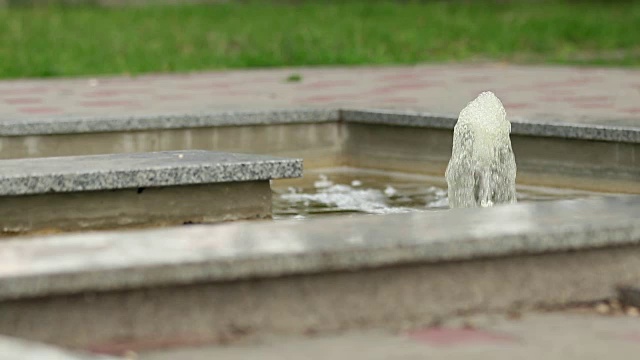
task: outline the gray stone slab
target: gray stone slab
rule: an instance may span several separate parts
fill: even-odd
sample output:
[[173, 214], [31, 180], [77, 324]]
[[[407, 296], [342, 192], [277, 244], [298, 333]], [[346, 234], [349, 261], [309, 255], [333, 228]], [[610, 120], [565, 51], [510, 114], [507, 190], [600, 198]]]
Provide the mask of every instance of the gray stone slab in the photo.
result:
[[[533, 119], [511, 118], [512, 128], [512, 134], [590, 140], [633, 143], [640, 143], [640, 129], [635, 127], [599, 125], [593, 124], [563, 123]], [[396, 126], [423, 127], [445, 129], [453, 129], [457, 119], [457, 114], [434, 114], [422, 112], [389, 110], [370, 110], [341, 110], [341, 117], [342, 121], [369, 124], [378, 124]]]
[[312, 123], [338, 121], [339, 111], [335, 109], [311, 109], [301, 108], [296, 109], [245, 111], [234, 111], [199, 113], [166, 113], [142, 115], [94, 116], [67, 117], [63, 116], [3, 119], [0, 123], [0, 136], [19, 136], [57, 134], [75, 134], [99, 132], [125, 131], [159, 129], [171, 129], [194, 128], [228, 126], [306, 123]]
[[[457, 119], [457, 114], [439, 114], [416, 111], [407, 111], [392, 109], [374, 109], [300, 108], [294, 109], [212, 112], [204, 113], [165, 113], [141, 115], [95, 116], [64, 116], [4, 119], [0, 124], [0, 136], [16, 136], [94, 133], [120, 131], [177, 129], [211, 127], [334, 122], [339, 121], [396, 126], [407, 126], [452, 129]], [[545, 114], [535, 118], [514, 117], [510, 119], [512, 123], [512, 134], [567, 138], [636, 143], [640, 142], [640, 129], [629, 119], [607, 120], [607, 125], [598, 124], [592, 119], [581, 118], [571, 122], [559, 121], [554, 117]]]
[[379, 216], [339, 217], [301, 221], [234, 223], [215, 226], [199, 226], [145, 231], [89, 233], [9, 241], [0, 246], [0, 299], [35, 297], [57, 294], [229, 280], [342, 270], [362, 269], [401, 264], [446, 262], [480, 258], [565, 251], [640, 244], [640, 196], [624, 196], [542, 203], [526, 203], [482, 209], [458, 209], [445, 211]]
[[172, 186], [229, 182], [264, 180], [302, 176], [302, 160], [259, 155], [240, 154], [195, 150], [126, 154], [119, 154], [61, 157], [0, 160], [0, 195], [4, 196], [119, 189], [146, 187]]
[[67, 351], [57, 347], [15, 338], [0, 336], [0, 359], [5, 360], [111, 360], [122, 359], [115, 357], [80, 353]]

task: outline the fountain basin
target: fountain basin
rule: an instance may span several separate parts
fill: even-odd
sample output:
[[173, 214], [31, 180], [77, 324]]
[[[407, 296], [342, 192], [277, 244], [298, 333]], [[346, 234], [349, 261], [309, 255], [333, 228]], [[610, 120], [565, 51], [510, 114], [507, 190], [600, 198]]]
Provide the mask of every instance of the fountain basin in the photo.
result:
[[471, 209], [378, 216], [335, 217], [301, 221], [261, 221], [122, 232], [105, 232], [33, 238], [29, 241], [7, 241], [0, 248], [0, 333], [76, 348], [108, 353], [152, 347], [227, 342], [258, 334], [299, 333], [379, 326], [389, 328], [423, 324], [461, 312], [500, 310], [545, 305], [558, 305], [604, 298], [616, 293], [615, 284], [640, 282], [640, 233], [638, 196], [627, 196], [580, 200], [569, 200], [501, 206], [487, 209]]
[[[384, 110], [295, 109], [242, 112], [225, 112], [205, 114], [180, 114], [137, 117], [18, 119], [0, 124], [0, 158], [17, 158], [144, 152], [195, 149], [304, 158], [306, 170], [341, 166], [442, 176], [451, 155], [452, 132], [457, 116]], [[518, 167], [517, 184], [617, 193], [640, 193], [640, 130], [631, 127], [562, 123], [537, 122], [529, 120], [510, 119], [512, 123], [512, 144]]]
[[[640, 201], [639, 162], [640, 133], [636, 129], [513, 121], [512, 141], [519, 171], [520, 194], [554, 194], [562, 195], [549, 201], [532, 201], [486, 209], [424, 210], [378, 216], [313, 216], [306, 220], [259, 221], [145, 230], [70, 234], [7, 239], [0, 248], [0, 312], [0, 333], [103, 353], [211, 343], [226, 343], [256, 334], [307, 333], [363, 327], [399, 327], [429, 324], [456, 313], [566, 304], [611, 297], [619, 283], [640, 283], [640, 230], [638, 223]], [[339, 171], [356, 174], [343, 182], [355, 189], [354, 179], [365, 185], [379, 174], [402, 173], [399, 178], [432, 179], [437, 189], [450, 155], [454, 117], [382, 111], [293, 110], [136, 118], [23, 120], [0, 125], [1, 155], [9, 158], [194, 149], [240, 152], [304, 158], [307, 175], [301, 182], [274, 180], [275, 195], [322, 180], [340, 182]], [[387, 182], [369, 187], [385, 193]]]

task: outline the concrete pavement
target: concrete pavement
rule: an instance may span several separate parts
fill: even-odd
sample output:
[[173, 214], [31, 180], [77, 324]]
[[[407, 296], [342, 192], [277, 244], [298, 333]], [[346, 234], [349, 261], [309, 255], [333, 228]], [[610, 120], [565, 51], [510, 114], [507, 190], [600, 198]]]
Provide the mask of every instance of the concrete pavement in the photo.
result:
[[637, 317], [600, 315], [592, 311], [582, 312], [567, 311], [552, 313], [531, 312], [518, 316], [499, 314], [454, 318], [437, 327], [414, 329], [398, 332], [379, 330], [354, 331], [341, 334], [291, 337], [274, 337], [248, 341], [231, 346], [205, 347], [143, 353], [137, 355], [140, 360], [167, 360], [172, 359], [195, 360], [223, 359], [232, 360], [259, 359], [269, 360], [326, 359], [399, 359], [405, 360], [432, 359], [460, 360], [465, 359], [515, 359], [532, 360], [547, 359], [551, 360], [592, 359], [634, 359], [640, 350], [640, 321]]

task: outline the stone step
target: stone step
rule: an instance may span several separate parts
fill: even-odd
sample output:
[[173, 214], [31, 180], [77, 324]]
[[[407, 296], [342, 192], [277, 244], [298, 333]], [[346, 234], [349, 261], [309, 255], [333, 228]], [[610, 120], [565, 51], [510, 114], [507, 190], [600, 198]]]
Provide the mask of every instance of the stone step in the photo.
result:
[[612, 297], [616, 284], [640, 282], [640, 196], [617, 197], [519, 204], [480, 209], [462, 209], [381, 216], [331, 217], [301, 221], [245, 222], [160, 229], [67, 234], [0, 243], [0, 333], [76, 348], [111, 353], [169, 346], [185, 346], [229, 341], [251, 335], [277, 333], [303, 333], [365, 327], [390, 327], [425, 324], [459, 312], [499, 310], [542, 305], [563, 305]]
[[240, 154], [194, 150], [179, 151], [0, 160], [0, 228], [5, 235], [33, 231], [50, 231], [191, 223], [205, 223], [229, 220], [270, 217], [271, 211], [270, 179], [298, 177], [302, 175], [302, 160], [259, 155]]

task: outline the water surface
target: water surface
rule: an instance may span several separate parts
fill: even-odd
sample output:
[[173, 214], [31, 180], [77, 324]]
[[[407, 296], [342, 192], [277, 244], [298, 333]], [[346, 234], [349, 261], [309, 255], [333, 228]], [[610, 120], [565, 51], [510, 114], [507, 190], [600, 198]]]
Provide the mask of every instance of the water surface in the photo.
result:
[[[273, 181], [273, 219], [297, 218], [301, 219], [320, 216], [364, 214], [385, 214], [441, 210], [448, 209], [447, 188], [444, 178], [422, 175], [350, 168], [331, 168], [306, 171], [304, 178], [298, 179]], [[583, 198], [596, 194], [588, 192], [576, 190], [518, 186], [517, 197], [519, 202], [542, 201]]]

